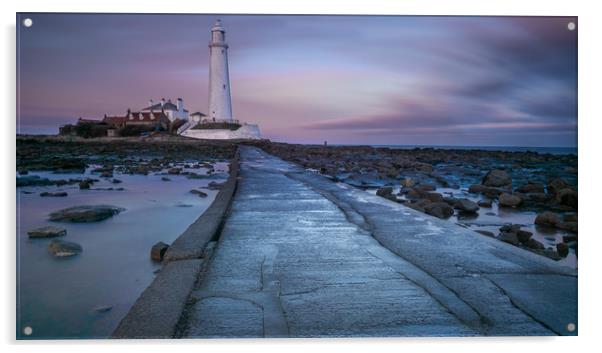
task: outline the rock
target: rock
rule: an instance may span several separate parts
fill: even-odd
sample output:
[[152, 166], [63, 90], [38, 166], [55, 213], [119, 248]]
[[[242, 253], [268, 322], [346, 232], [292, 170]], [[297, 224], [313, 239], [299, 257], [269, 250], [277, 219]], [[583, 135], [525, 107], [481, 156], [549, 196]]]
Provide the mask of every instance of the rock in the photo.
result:
[[414, 179], [410, 178], [406, 178], [400, 182], [402, 187], [411, 188], [416, 184], [416, 181]]
[[559, 255], [557, 251], [551, 248], [547, 248], [549, 249], [540, 250], [536, 252], [547, 257], [553, 260], [557, 261], [561, 259], [562, 259]]
[[39, 196], [44, 197], [65, 197], [68, 195], [67, 192], [43, 192], [39, 194], [41, 195]]
[[496, 238], [507, 243], [517, 246], [519, 245], [519, 240], [517, 234], [512, 232], [500, 232], [500, 234]]
[[566, 189], [562, 189], [556, 193], [555, 199], [558, 204], [568, 206], [574, 209], [577, 209], [578, 205], [578, 196], [577, 192], [569, 188], [564, 188]]
[[526, 246], [531, 249], [539, 249], [543, 250], [545, 248], [543, 244], [535, 239], [531, 238], [526, 242]]
[[521, 243], [527, 243], [531, 238], [533, 234], [532, 232], [524, 230], [520, 230], [520, 228], [516, 233], [518, 238]]
[[544, 204], [548, 202], [552, 199], [552, 196], [548, 194], [544, 193], [527, 193], [529, 194], [525, 194], [526, 201], [531, 202], [537, 203]]
[[17, 177], [16, 180], [16, 186], [18, 187], [35, 186], [44, 186], [53, 185], [54, 183], [53, 181], [47, 178], [42, 178], [38, 176], [32, 175], [34, 176]]
[[65, 228], [53, 226], [45, 226], [43, 227], [28, 231], [29, 238], [48, 238], [52, 237], [65, 236], [67, 232]]
[[510, 176], [506, 171], [497, 169], [488, 172], [485, 176], [482, 181], [482, 185], [493, 187], [498, 187], [511, 186], [512, 180]]
[[555, 227], [561, 222], [559, 216], [553, 212], [547, 211], [537, 215], [534, 222], [537, 225], [541, 225], [546, 226]]
[[167, 177], [161, 177], [161, 180], [164, 181], [171, 181], [171, 179]]
[[524, 185], [521, 186], [516, 189], [517, 192], [524, 193], [545, 193], [545, 188], [543, 184], [541, 183], [529, 181], [528, 184]]
[[557, 178], [548, 183], [547, 188], [548, 193], [553, 195], [563, 189], [570, 188], [570, 184], [569, 184], [564, 180], [561, 178]]
[[78, 244], [73, 242], [69, 242], [55, 239], [49, 243], [48, 247], [48, 251], [53, 255], [57, 257], [67, 257], [77, 255], [83, 251], [82, 247]]
[[490, 237], [495, 237], [495, 234], [493, 232], [485, 230], [475, 230], [475, 232], [476, 232], [483, 235]]
[[569, 248], [567, 244], [563, 242], [564, 243], [560, 243], [556, 244], [556, 248], [558, 255], [564, 258], [568, 256], [569, 252]]
[[488, 199], [482, 199], [477, 202], [477, 204], [478, 206], [487, 208], [491, 208], [492, 206], [492, 200]]
[[376, 190], [376, 195], [383, 197], [384, 197], [387, 195], [388, 195], [392, 194], [393, 188], [390, 186], [384, 186]]
[[576, 222], [578, 221], [578, 217], [577, 213], [567, 213], [563, 215], [563, 221], [566, 222]]
[[480, 194], [484, 192], [487, 188], [487, 187], [480, 184], [474, 184], [469, 187], [468, 192], [476, 194]]
[[579, 232], [578, 231], [578, 226], [577, 222], [561, 222], [556, 225], [556, 228], [563, 230], [569, 231], [575, 233]]
[[212, 181], [208, 184], [207, 189], [212, 190], [218, 190], [222, 188], [225, 184], [226, 183], [221, 183], [213, 181]]
[[506, 224], [499, 228], [500, 233], [501, 232], [515, 233], [519, 231], [521, 227], [521, 225], [517, 224]]
[[79, 188], [83, 190], [84, 189], [90, 189], [91, 183], [91, 182], [87, 180], [84, 180], [79, 183]]
[[167, 173], [169, 174], [176, 175], [181, 173], [182, 169], [183, 168], [179, 168], [176, 167], [168, 169]]
[[208, 194], [207, 194], [202, 191], [194, 189], [190, 190], [190, 193], [197, 195], [198, 195], [198, 196], [203, 198], [208, 196]]
[[417, 188], [422, 191], [434, 191], [436, 190], [436, 186], [432, 184], [420, 184]]
[[93, 307], [93, 312], [100, 313], [104, 313], [109, 311], [112, 310], [112, 306], [104, 305], [102, 306], [98, 306], [94, 308]]
[[162, 242], [158, 242], [151, 248], [151, 252], [150, 255], [152, 260], [155, 261], [162, 261], [165, 253], [169, 247], [170, 246]]
[[425, 194], [425, 198], [432, 202], [444, 202], [442, 194], [434, 192], [428, 192]]
[[111, 171], [105, 171], [100, 174], [100, 177], [109, 178], [113, 177], [113, 172]]
[[563, 242], [566, 243], [578, 241], [578, 236], [576, 235], [566, 235], [564, 236], [563, 237]]
[[87, 205], [85, 206], [77, 206], [64, 209], [51, 213], [49, 219], [50, 221], [84, 223], [82, 222], [95, 222], [104, 220], [113, 216], [125, 210], [125, 209], [113, 206], [105, 205]]
[[500, 206], [511, 207], [515, 207], [519, 206], [522, 202], [523, 201], [521, 197], [520, 196], [506, 193], [502, 193], [499, 197], [499, 204]]
[[446, 219], [452, 216], [454, 212], [453, 208], [444, 202], [434, 202], [430, 203], [424, 207], [424, 211], [428, 214], [442, 219]]
[[475, 203], [472, 201], [468, 199], [458, 199], [455, 203], [454, 207], [459, 210], [463, 212], [470, 213], [475, 213], [479, 210], [479, 206]]
[[111, 182], [114, 184], [118, 184], [123, 182], [122, 181], [118, 179], [113, 178]]

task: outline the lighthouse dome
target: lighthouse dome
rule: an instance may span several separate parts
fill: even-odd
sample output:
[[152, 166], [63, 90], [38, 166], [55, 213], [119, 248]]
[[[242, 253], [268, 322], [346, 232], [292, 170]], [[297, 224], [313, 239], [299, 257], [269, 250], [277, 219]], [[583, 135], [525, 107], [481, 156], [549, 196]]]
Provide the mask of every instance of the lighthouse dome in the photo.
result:
[[224, 32], [224, 28], [222, 27], [222, 23], [220, 19], [218, 19], [215, 23], [211, 30], [212, 31], [219, 31]]

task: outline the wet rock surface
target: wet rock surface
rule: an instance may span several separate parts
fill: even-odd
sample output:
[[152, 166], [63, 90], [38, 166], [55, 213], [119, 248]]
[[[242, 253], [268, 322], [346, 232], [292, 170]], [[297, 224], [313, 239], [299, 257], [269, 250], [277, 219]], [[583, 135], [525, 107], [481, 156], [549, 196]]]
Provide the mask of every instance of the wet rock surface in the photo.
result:
[[[516, 152], [422, 148], [407, 149], [381, 148], [366, 146], [323, 146], [297, 145], [267, 142], [256, 142], [257, 146], [268, 152], [326, 176], [334, 180], [375, 192], [380, 196], [436, 217], [453, 220], [470, 227], [485, 216], [489, 221], [501, 213], [500, 208], [510, 209], [517, 213], [540, 214], [550, 212], [557, 214], [560, 220], [552, 220], [534, 216], [530, 221], [531, 226], [544, 226], [563, 232], [577, 233], [577, 220], [562, 220], [563, 214], [576, 213], [578, 204], [577, 183], [577, 156], [544, 154], [535, 152]], [[535, 240], [531, 244], [537, 248], [541, 240]], [[528, 248], [525, 243], [518, 241], [521, 247]], [[576, 241], [570, 247], [576, 249]], [[455, 194], [463, 194], [460, 198]]]
[[52, 226], [46, 226], [38, 228], [28, 231], [28, 236], [31, 238], [49, 238], [54, 237], [65, 236], [67, 233], [66, 229], [62, 227]]
[[83, 251], [83, 248], [79, 244], [72, 242], [65, 241], [54, 239], [49, 243], [48, 248], [49, 252], [56, 257], [69, 257], [77, 255]]
[[126, 209], [108, 205], [85, 205], [83, 206], [77, 206], [64, 209], [54, 212], [49, 215], [49, 220], [57, 222], [71, 222], [75, 223], [98, 222], [110, 218]]

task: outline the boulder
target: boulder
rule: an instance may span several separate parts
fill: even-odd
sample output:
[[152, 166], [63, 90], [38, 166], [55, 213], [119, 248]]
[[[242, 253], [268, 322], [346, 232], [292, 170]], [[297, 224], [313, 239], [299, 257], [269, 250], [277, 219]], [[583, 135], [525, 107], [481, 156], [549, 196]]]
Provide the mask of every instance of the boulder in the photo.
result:
[[479, 184], [474, 184], [469, 187], [468, 192], [476, 194], [480, 194], [484, 192], [487, 188], [486, 186]]
[[547, 186], [547, 190], [549, 194], [555, 194], [561, 190], [563, 189], [570, 188], [570, 184], [569, 184], [564, 180], [561, 178], [557, 178], [549, 182]]
[[436, 190], [436, 186], [432, 184], [428, 184], [424, 183], [426, 184], [419, 184], [417, 188], [422, 191], [434, 191]]
[[82, 247], [78, 244], [73, 242], [69, 242], [55, 239], [49, 243], [48, 247], [48, 251], [53, 255], [57, 257], [67, 257], [77, 255], [83, 251]]
[[458, 199], [455, 203], [454, 207], [459, 210], [463, 212], [470, 213], [475, 213], [479, 210], [479, 206], [474, 202], [468, 199]]
[[505, 242], [516, 246], [519, 245], [519, 240], [517, 234], [513, 232], [500, 232], [496, 239], [498, 239]]
[[81, 180], [83, 181], [79, 182], [79, 189], [90, 189], [91, 183], [90, 181], [86, 180]]
[[521, 197], [517, 195], [506, 193], [502, 193], [499, 197], [499, 204], [500, 206], [509, 207], [515, 207], [519, 206], [522, 202], [523, 201]]
[[478, 206], [487, 208], [491, 208], [492, 206], [492, 200], [488, 199], [482, 199], [477, 202], [477, 204]]
[[577, 222], [561, 222], [556, 225], [556, 228], [563, 230], [569, 231], [570, 232], [577, 233], [578, 231], [578, 226]]
[[521, 186], [516, 189], [517, 192], [524, 193], [545, 193], [545, 188], [543, 184], [538, 182], [529, 181], [528, 184], [524, 185]]
[[212, 181], [208, 183], [207, 189], [212, 190], [220, 190], [225, 184], [226, 183], [221, 183], [213, 181]]
[[95, 222], [105, 220], [125, 210], [126, 209], [108, 205], [86, 205], [84, 206], [77, 206], [64, 209], [51, 213], [49, 216], [49, 221], [82, 223], [87, 222]]
[[531, 238], [526, 242], [526, 246], [531, 249], [538, 249], [543, 250], [545, 247], [542, 243], [536, 240], [536, 239]]
[[39, 194], [41, 195], [39, 196], [44, 197], [65, 197], [68, 195], [67, 192], [43, 192]]
[[434, 192], [426, 192], [425, 197], [427, 199], [432, 202], [444, 202], [444, 200], [442, 194]]
[[171, 179], [167, 177], [161, 177], [161, 180], [164, 181], [171, 181]]
[[31, 175], [33, 176], [17, 177], [16, 180], [16, 186], [18, 187], [35, 186], [44, 186], [53, 185], [54, 183], [53, 181], [47, 178], [42, 178], [39, 176]]
[[563, 242], [564, 243], [560, 243], [556, 244], [556, 248], [558, 255], [564, 258], [568, 256], [569, 252], [569, 248], [567, 244]]
[[454, 212], [453, 208], [444, 202], [434, 202], [430, 203], [424, 207], [425, 212], [430, 215], [443, 219], [446, 219], [452, 216]]
[[532, 232], [524, 230], [519, 229], [516, 233], [518, 238], [521, 243], [527, 243], [531, 238], [533, 234]]
[[46, 226], [38, 228], [28, 231], [29, 238], [48, 238], [52, 237], [65, 236], [67, 232], [65, 228], [53, 226]]
[[512, 180], [510, 176], [506, 171], [497, 169], [496, 170], [492, 170], [487, 173], [484, 177], [482, 181], [482, 185], [493, 187], [500, 187], [511, 186]]
[[578, 203], [578, 193], [575, 191], [569, 188], [559, 190], [556, 194], [555, 199], [557, 203], [561, 205], [568, 206], [574, 209], [577, 209]]
[[556, 227], [561, 221], [560, 222], [560, 217], [555, 213], [548, 211], [542, 213], [537, 215], [534, 222], [537, 225], [541, 225], [545, 226]]
[[118, 179], [114, 178], [111, 182], [114, 184], [118, 184], [123, 182], [122, 181]]
[[162, 261], [165, 253], [169, 247], [170, 246], [162, 242], [157, 242], [151, 249], [151, 251], [150, 256], [153, 261]]
[[521, 226], [520, 224], [506, 224], [499, 228], [500, 233], [501, 232], [515, 233], [518, 232], [520, 230]]
[[199, 190], [194, 189], [190, 190], [190, 193], [194, 194], [200, 197], [204, 198], [208, 196], [209, 195], [204, 192]]
[[377, 189], [376, 194], [377, 195], [383, 197], [384, 197], [387, 195], [388, 195], [392, 194], [393, 188], [390, 186], [384, 186]]

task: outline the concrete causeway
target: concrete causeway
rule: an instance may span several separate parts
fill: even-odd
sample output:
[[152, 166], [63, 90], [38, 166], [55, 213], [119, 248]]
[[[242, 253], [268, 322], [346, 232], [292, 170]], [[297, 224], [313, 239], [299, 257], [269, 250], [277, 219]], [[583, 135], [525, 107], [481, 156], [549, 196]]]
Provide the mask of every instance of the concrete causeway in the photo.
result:
[[463, 336], [486, 335], [572, 335], [567, 326], [577, 323], [577, 271], [561, 266], [549, 259], [512, 246], [344, 184], [338, 183], [270, 155], [254, 147], [242, 146], [240, 150], [240, 171], [237, 189], [211, 258], [207, 259], [180, 321], [179, 337], [327, 337], [350, 336]]

